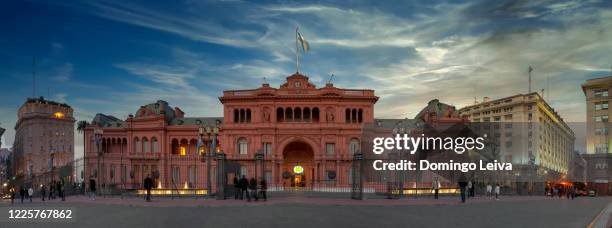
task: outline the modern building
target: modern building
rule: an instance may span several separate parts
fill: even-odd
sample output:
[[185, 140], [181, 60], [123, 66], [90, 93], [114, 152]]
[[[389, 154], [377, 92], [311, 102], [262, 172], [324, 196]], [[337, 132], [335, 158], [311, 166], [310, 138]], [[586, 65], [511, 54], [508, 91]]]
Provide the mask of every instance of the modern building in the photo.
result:
[[608, 106], [612, 99], [609, 94], [612, 88], [612, 76], [591, 79], [582, 84], [582, 89], [586, 98], [586, 106], [587, 110], [586, 125], [587, 132], [586, 137], [586, 154], [583, 156], [587, 162], [589, 187], [596, 190], [601, 195], [606, 195], [612, 193], [612, 169], [608, 167], [612, 166], [612, 151], [609, 146], [612, 142], [612, 136], [609, 132], [611, 124], [610, 125], [609, 118], [612, 113]]
[[[135, 115], [123, 120], [99, 113], [85, 131], [85, 178], [93, 177], [109, 186], [116, 186], [126, 189], [141, 188], [144, 177], [151, 175], [159, 189], [186, 189], [203, 190], [207, 188], [208, 165], [205, 154], [213, 143], [226, 155], [231, 167], [237, 169], [239, 174], [251, 177], [258, 175], [254, 165], [256, 154], [263, 153], [265, 167], [259, 175], [266, 178], [271, 188], [348, 186], [352, 155], [358, 151], [363, 124], [373, 124], [374, 105], [378, 99], [373, 90], [361, 89], [340, 89], [329, 83], [319, 89], [304, 75], [297, 73], [286, 78], [286, 82], [277, 89], [266, 83], [255, 89], [225, 91], [219, 99], [223, 106], [223, 117], [186, 117], [179, 107], [171, 107], [165, 100], [140, 107]], [[213, 130], [211, 135], [201, 132], [201, 127], [220, 127], [216, 138]], [[215, 177], [216, 163], [212, 160], [210, 176]], [[203, 135], [202, 144], [198, 142]]]
[[473, 123], [480, 123], [481, 130], [488, 131], [488, 135], [498, 141], [501, 162], [510, 162], [518, 168], [522, 167], [535, 169], [531, 175], [545, 176], [550, 181], [565, 178], [568, 173], [569, 162], [573, 158], [575, 138], [574, 133], [561, 117], [539, 94], [535, 93], [520, 94], [493, 100], [486, 98], [482, 101], [465, 107], [459, 110], [461, 116], [468, 119]]
[[34, 177], [41, 177], [51, 172], [57, 167], [61, 167], [71, 163], [74, 158], [74, 153], [73, 149], [74, 141], [74, 125], [73, 110], [69, 105], [44, 99], [43, 97], [27, 99], [19, 109], [17, 114], [18, 118], [15, 128], [16, 132], [13, 146], [14, 166], [15, 175], [22, 176], [28, 179]]

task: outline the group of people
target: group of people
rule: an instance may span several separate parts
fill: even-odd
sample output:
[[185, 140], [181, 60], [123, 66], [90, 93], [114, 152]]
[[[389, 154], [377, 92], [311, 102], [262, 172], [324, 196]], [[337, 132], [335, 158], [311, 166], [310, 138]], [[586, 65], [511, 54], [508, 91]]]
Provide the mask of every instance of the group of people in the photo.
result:
[[248, 179], [243, 175], [240, 177], [242, 178], [234, 177], [233, 182], [235, 195], [235, 199], [243, 200], [246, 196], [247, 201], [251, 202], [251, 197], [257, 202], [260, 196], [265, 202], [267, 199], [267, 184], [265, 179], [261, 179], [258, 184], [255, 178], [252, 177]]
[[[42, 201], [55, 199], [57, 197], [61, 198], [62, 201], [65, 201], [65, 188], [63, 179], [58, 181], [53, 181], [46, 185], [41, 185], [40, 189], [40, 193]], [[34, 188], [31, 186], [26, 188], [24, 185], [19, 188], [19, 195], [22, 204], [26, 199], [32, 202], [34, 193]], [[12, 188], [8, 191], [10, 191], [10, 195], [11, 203], [14, 203], [15, 198], [17, 193], [15, 189], [16, 188]], [[47, 190], [48, 187], [48, 192]]]
[[[471, 181], [460, 180], [458, 183], [460, 190], [461, 199], [462, 203], [465, 203], [466, 199], [466, 198], [475, 197], [475, 185], [476, 184]], [[486, 196], [488, 197], [492, 197], [494, 196], [496, 200], [499, 200], [499, 196], [501, 191], [501, 187], [499, 183], [496, 183], [494, 187], [490, 183], [486, 185]], [[437, 200], [437, 189], [435, 192], [435, 197]], [[437, 183], [437, 178], [436, 181]]]
[[565, 195], [567, 199], [572, 199], [576, 198], [578, 190], [576, 186], [572, 185], [573, 186], [546, 186], [545, 193], [552, 198], [556, 196], [560, 198], [562, 198], [564, 194]]

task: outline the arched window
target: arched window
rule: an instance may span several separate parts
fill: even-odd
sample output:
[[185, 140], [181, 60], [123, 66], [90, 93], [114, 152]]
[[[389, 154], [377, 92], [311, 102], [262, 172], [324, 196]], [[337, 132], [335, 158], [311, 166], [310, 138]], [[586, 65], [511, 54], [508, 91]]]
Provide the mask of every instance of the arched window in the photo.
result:
[[141, 145], [140, 141], [138, 137], [135, 137], [134, 140], [134, 145], [135, 145], [134, 149], [135, 151], [133, 152], [142, 152], [142, 143]]
[[151, 140], [151, 148], [152, 148], [151, 152], [157, 153], [161, 151], [159, 151], [159, 146], [157, 138], [153, 137]]
[[143, 152], [150, 152], [149, 148], [150, 146], [148, 139], [145, 136], [143, 139], [142, 145], [143, 143]]
[[284, 112], [283, 108], [279, 107], [277, 109], [276, 116], [277, 122], [283, 122], [284, 118]]
[[350, 155], [354, 155], [356, 153], [360, 151], [360, 144], [358, 139], [354, 138], [350, 140], [349, 147], [349, 151]]
[[350, 118], [350, 116], [351, 112], [350, 114], [350, 109], [347, 108], [345, 111], [345, 119], [346, 123], [350, 123], [351, 116]]
[[351, 121], [352, 123], [356, 123], [357, 121], [357, 113], [356, 109], [352, 109], [351, 116]]
[[312, 109], [312, 117], [314, 123], [319, 122], [319, 109], [316, 107]]
[[240, 123], [244, 123], [245, 121], [245, 115], [246, 117], [245, 111], [244, 109], [240, 109], [240, 117], [239, 121]]
[[361, 123], [363, 122], [363, 111], [364, 110], [360, 109], [358, 111], [358, 122]]
[[251, 111], [252, 110], [248, 109], [246, 111], [246, 122], [249, 123], [251, 122]]
[[239, 111], [238, 109], [234, 109], [234, 115], [233, 113], [234, 117], [233, 115], [234, 119], [234, 123], [238, 123], [239, 121]]
[[304, 122], [310, 122], [311, 120], [311, 112], [310, 108], [306, 107], [305, 109], [304, 107], [303, 114], [303, 118]]
[[187, 139], [182, 139], [180, 142], [179, 150], [179, 154], [182, 156], [186, 156], [188, 152], [187, 149], [188, 151], [188, 143]]
[[302, 115], [301, 111], [302, 112], [301, 108], [298, 107], [294, 109], [294, 116], [295, 122], [301, 122], [302, 120]]
[[172, 145], [172, 154], [179, 154], [180, 150], [179, 152], [180, 148], [179, 150], [179, 144], [177, 139], [173, 139], [172, 142], [171, 147]]
[[247, 155], [248, 153], [248, 142], [246, 138], [239, 138], [238, 141], [237, 146], [238, 150], [238, 154], [241, 155]]
[[292, 108], [286, 108], [285, 111], [285, 121], [288, 122], [292, 122], [293, 120], [293, 112]]

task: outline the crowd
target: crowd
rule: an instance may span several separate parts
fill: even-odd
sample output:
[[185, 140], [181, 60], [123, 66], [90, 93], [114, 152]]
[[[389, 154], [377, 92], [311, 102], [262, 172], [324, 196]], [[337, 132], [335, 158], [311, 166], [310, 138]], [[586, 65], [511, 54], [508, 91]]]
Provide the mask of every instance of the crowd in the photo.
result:
[[[65, 201], [65, 183], [62, 179], [58, 181], [53, 181], [46, 185], [41, 185], [39, 190], [42, 201], [49, 200], [53, 200], [60, 197], [62, 201]], [[33, 201], [33, 197], [35, 192], [34, 188], [31, 186], [27, 187], [24, 185], [18, 188], [18, 193], [22, 204], [26, 200]], [[11, 202], [12, 205], [16, 199], [17, 191], [13, 186], [9, 191]]]

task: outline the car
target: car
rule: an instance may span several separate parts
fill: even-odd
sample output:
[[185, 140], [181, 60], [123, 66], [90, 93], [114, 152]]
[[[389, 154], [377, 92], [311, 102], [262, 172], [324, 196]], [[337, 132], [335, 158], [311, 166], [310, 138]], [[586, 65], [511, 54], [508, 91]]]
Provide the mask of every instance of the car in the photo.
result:
[[589, 190], [588, 192], [588, 196], [593, 197], [597, 196], [596, 195], [596, 191], [594, 190]]

